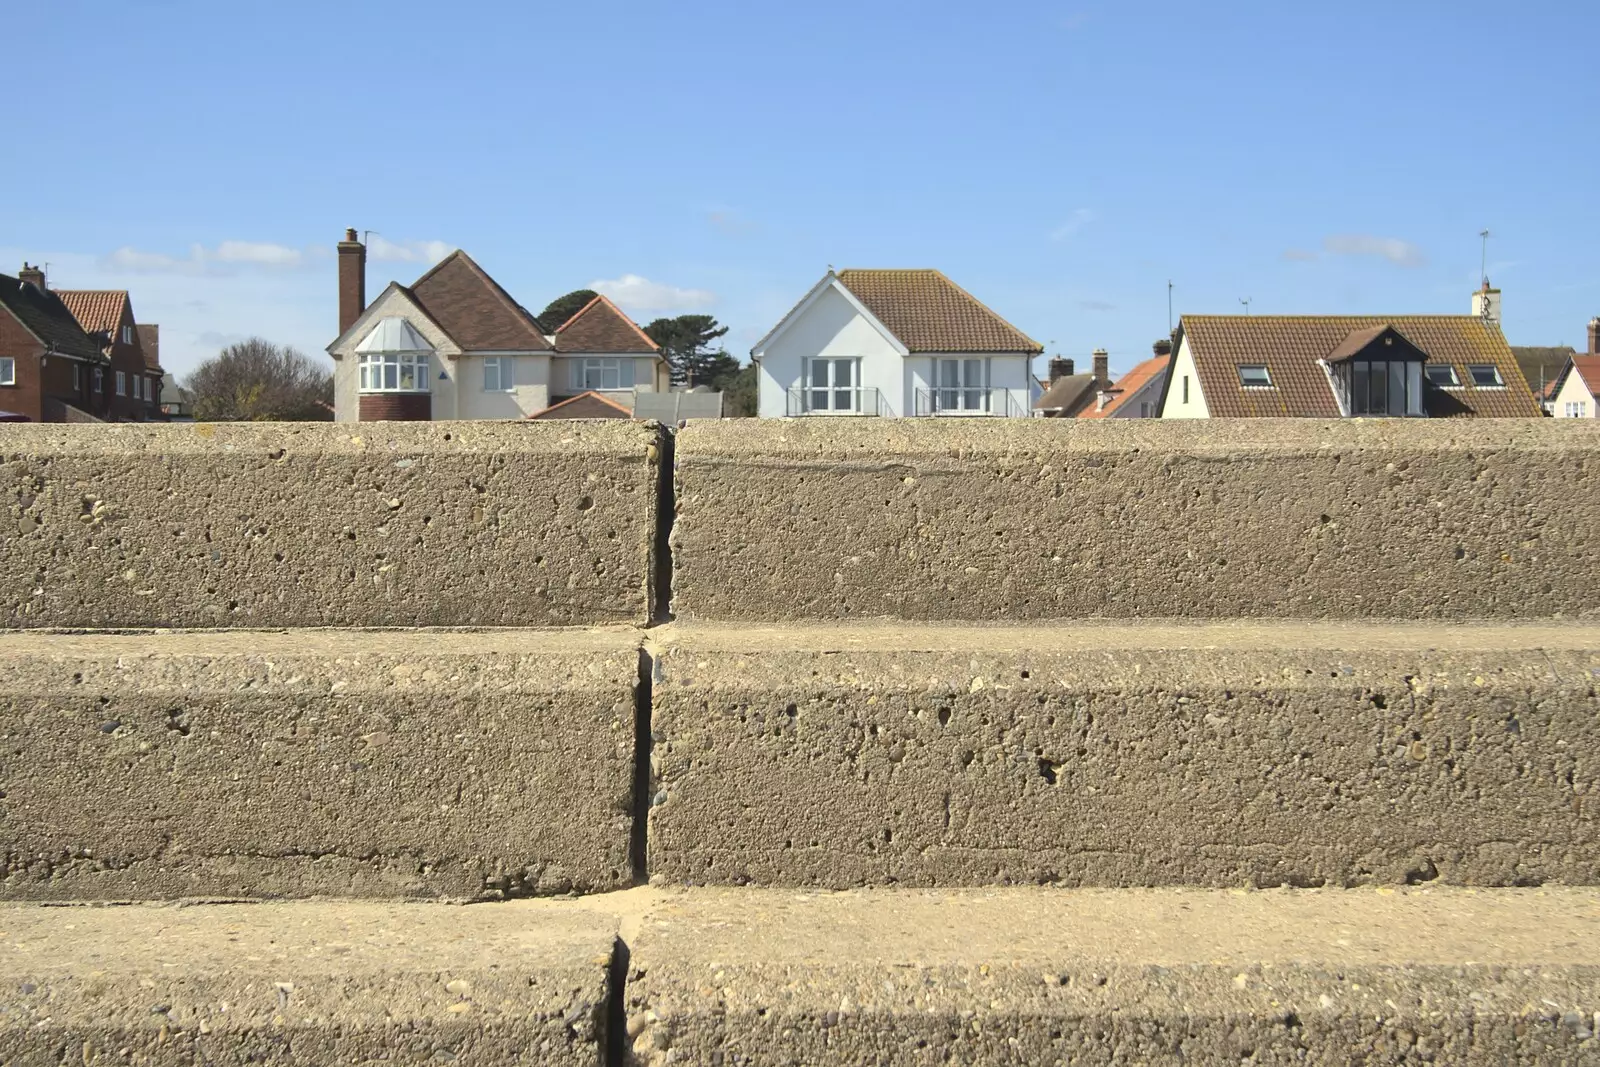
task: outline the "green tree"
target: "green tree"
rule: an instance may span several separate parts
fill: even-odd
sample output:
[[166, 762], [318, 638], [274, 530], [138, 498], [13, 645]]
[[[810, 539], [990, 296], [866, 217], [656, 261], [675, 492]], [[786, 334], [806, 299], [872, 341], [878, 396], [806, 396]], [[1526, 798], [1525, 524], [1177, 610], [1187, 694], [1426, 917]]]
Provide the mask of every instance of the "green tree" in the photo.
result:
[[711, 376], [719, 371], [725, 373], [729, 364], [737, 368], [737, 362], [720, 348], [712, 349], [711, 344], [727, 334], [728, 327], [719, 325], [713, 315], [687, 314], [672, 318], [658, 318], [644, 328], [644, 332], [660, 346], [670, 368], [673, 384], [712, 385]]
[[537, 318], [551, 333], [564, 325], [570, 318], [594, 299], [599, 294], [589, 289], [579, 289], [566, 294], [552, 301]]
[[276, 345], [258, 337], [231, 345], [198, 366], [190, 375], [179, 393], [190, 400], [194, 417], [199, 421], [330, 421], [333, 417], [333, 378], [330, 370], [314, 362], [293, 347]]
[[757, 369], [754, 364], [738, 365], [734, 372], [722, 380], [717, 387], [723, 392], [723, 412], [725, 417], [754, 417], [757, 412]]

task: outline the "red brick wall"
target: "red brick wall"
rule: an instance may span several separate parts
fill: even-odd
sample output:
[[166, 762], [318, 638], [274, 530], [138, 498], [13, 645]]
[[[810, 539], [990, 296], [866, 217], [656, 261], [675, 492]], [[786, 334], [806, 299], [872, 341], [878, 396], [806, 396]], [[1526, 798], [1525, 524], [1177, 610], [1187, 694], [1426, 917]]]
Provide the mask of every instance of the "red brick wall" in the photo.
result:
[[358, 420], [363, 422], [378, 421], [429, 421], [431, 417], [431, 393], [367, 393], [360, 395]]
[[14, 358], [16, 384], [12, 386], [0, 386], [0, 410], [13, 411], [24, 415], [33, 421], [41, 421], [41, 397], [38, 358], [43, 348], [37, 341], [8, 310], [0, 308], [0, 356]]

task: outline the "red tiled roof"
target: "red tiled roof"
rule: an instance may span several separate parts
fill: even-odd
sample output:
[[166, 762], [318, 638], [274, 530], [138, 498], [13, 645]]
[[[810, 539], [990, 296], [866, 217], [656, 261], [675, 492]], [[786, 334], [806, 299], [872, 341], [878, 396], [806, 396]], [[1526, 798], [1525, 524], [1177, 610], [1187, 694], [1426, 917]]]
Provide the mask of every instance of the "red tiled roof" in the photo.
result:
[[1574, 355], [1571, 359], [1571, 365], [1572, 371], [1576, 372], [1592, 396], [1600, 398], [1600, 354], [1589, 354], [1587, 355]]
[[556, 351], [564, 353], [616, 353], [659, 352], [659, 346], [609, 299], [603, 295], [598, 295], [556, 330]]
[[1107, 403], [1105, 407], [1097, 410], [1092, 406], [1079, 414], [1077, 418], [1106, 418], [1115, 411], [1130, 397], [1154, 378], [1164, 373], [1170, 361], [1171, 356], [1157, 356], [1140, 363], [1117, 381], [1113, 387], [1115, 394]]
[[88, 334], [99, 333], [114, 334], [121, 323], [128, 307], [129, 295], [125, 290], [65, 290], [54, 290]]
[[463, 251], [456, 250], [418, 279], [407, 291], [424, 312], [464, 351], [526, 351], [547, 352], [553, 350], [534, 317], [515, 301]]
[[633, 414], [630, 409], [594, 391], [587, 391], [568, 398], [526, 417], [531, 420], [554, 419], [616, 418], [632, 418]]
[[[1340, 411], [1325, 370], [1320, 365], [1355, 335], [1390, 326], [1428, 356], [1428, 365], [1452, 364], [1464, 388], [1428, 391], [1428, 414], [1433, 417], [1538, 417], [1542, 412], [1497, 325], [1476, 315], [1334, 316], [1255, 315], [1201, 316], [1184, 315], [1180, 327], [1193, 359], [1209, 413], [1214, 417], [1340, 417]], [[1270, 372], [1273, 388], [1245, 388], [1239, 379], [1239, 365], [1265, 365]], [[1468, 365], [1492, 364], [1497, 368], [1504, 387], [1473, 388]]]
[[939, 271], [932, 269], [845, 269], [835, 276], [882, 324], [912, 352], [1041, 352], [1043, 348]]

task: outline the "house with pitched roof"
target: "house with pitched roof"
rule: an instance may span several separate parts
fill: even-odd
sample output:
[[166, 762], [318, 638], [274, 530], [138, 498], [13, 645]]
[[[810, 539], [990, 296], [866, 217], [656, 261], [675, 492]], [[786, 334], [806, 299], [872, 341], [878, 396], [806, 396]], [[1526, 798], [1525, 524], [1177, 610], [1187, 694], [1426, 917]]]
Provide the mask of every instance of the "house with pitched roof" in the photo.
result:
[[1140, 363], [1107, 388], [1098, 392], [1093, 403], [1079, 412], [1076, 417], [1087, 419], [1114, 418], [1153, 418], [1159, 411], [1160, 398], [1171, 359], [1172, 342], [1164, 339], [1153, 344], [1154, 357]]
[[144, 344], [147, 338], [155, 345], [159, 327], [142, 325], [136, 321], [129, 294], [126, 290], [54, 290], [88, 335], [100, 343], [109, 365], [103, 390], [93, 396], [92, 413], [99, 417], [119, 421], [143, 421], [162, 418], [161, 397], [164, 375], [157, 361], [145, 352]]
[[[339, 421], [481, 419], [524, 418], [589, 392], [631, 412], [634, 394], [668, 388], [668, 369], [657, 345], [607, 297], [597, 296], [563, 323], [544, 323], [515, 300], [463, 250], [453, 251], [409, 286], [393, 281], [369, 306], [365, 300], [365, 246], [350, 229], [338, 246], [340, 336], [326, 349], [335, 361], [335, 418]], [[564, 410], [585, 410], [581, 404]]]
[[43, 271], [25, 263], [18, 276], [0, 275], [0, 421], [60, 422], [97, 420], [92, 413], [106, 408], [105, 388], [111, 364], [99, 339], [89, 336], [58, 294], [47, 288]]
[[758, 417], [841, 416], [895, 417], [945, 415], [1028, 418], [1037, 387], [1030, 364], [1042, 347], [937, 270], [831, 269], [751, 351], [758, 373]]
[[1571, 353], [1551, 386], [1548, 410], [1556, 418], [1600, 418], [1600, 318], [1593, 318], [1588, 325], [1588, 352], [1584, 354]]
[[1270, 417], [1539, 417], [1543, 414], [1495, 320], [1487, 314], [1370, 316], [1304, 315], [1185, 315], [1180, 320], [1173, 359], [1158, 405], [1161, 418]]

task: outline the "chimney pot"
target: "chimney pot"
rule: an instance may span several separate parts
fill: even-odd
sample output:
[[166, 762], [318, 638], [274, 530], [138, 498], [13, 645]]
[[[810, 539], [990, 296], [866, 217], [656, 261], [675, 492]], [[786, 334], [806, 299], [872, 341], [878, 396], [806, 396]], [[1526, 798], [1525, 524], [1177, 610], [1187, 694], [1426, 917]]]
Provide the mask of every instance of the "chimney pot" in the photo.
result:
[[1600, 316], [1590, 319], [1587, 330], [1588, 344], [1588, 354], [1595, 355], [1600, 354]]
[[352, 228], [346, 230], [346, 239], [338, 244], [338, 277], [339, 335], [343, 335], [365, 310], [366, 248], [357, 238], [357, 231]]
[[42, 292], [45, 288], [45, 275], [39, 267], [29, 264], [25, 261], [18, 277], [22, 283], [31, 285]]

